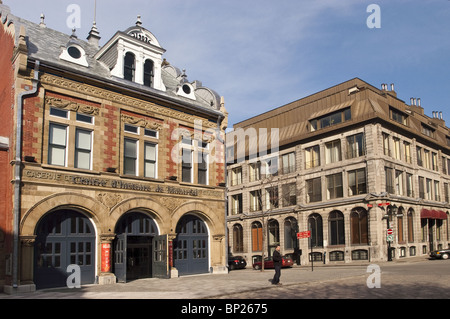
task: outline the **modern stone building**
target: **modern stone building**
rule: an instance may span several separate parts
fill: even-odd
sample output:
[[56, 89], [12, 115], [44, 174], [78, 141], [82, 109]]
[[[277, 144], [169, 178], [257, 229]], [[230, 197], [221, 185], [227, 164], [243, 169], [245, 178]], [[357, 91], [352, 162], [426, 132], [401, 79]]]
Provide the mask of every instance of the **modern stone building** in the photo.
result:
[[226, 270], [225, 219], [225, 168], [222, 142], [227, 121], [223, 98], [197, 81], [189, 82], [186, 74], [163, 59], [164, 49], [152, 33], [143, 27], [139, 17], [136, 24], [124, 31], [119, 31], [103, 46], [99, 46], [100, 36], [95, 23], [86, 41], [78, 38], [75, 32], [71, 35], [47, 28], [43, 15], [39, 24], [14, 16], [0, 0], [0, 114], [2, 121], [0, 133], [0, 284], [6, 292], [27, 291], [46, 287], [65, 286], [69, 274], [81, 274], [81, 283], [113, 283], [137, 278], [174, 276], [198, 273], [219, 273]]
[[[292, 254], [303, 266], [311, 261], [331, 263], [348, 263], [361, 260], [373, 262], [397, 258], [425, 255], [431, 250], [449, 246], [448, 216], [450, 209], [449, 189], [450, 177], [450, 130], [446, 127], [441, 114], [434, 112], [432, 117], [426, 116], [419, 100], [415, 98], [408, 104], [398, 98], [393, 85], [382, 85], [381, 90], [356, 78], [234, 125], [234, 131], [227, 134], [228, 215], [227, 219], [230, 252], [234, 255], [244, 255], [250, 264], [255, 256], [270, 255], [276, 245], [281, 244], [283, 254]], [[268, 144], [257, 153], [256, 141], [261, 145]], [[311, 238], [303, 238], [305, 231], [311, 231]], [[271, 135], [278, 128], [278, 146], [275, 140], [277, 135]], [[392, 229], [392, 236], [388, 236], [388, 229]], [[239, 156], [239, 150], [246, 152]], [[297, 240], [297, 232], [302, 238]]]

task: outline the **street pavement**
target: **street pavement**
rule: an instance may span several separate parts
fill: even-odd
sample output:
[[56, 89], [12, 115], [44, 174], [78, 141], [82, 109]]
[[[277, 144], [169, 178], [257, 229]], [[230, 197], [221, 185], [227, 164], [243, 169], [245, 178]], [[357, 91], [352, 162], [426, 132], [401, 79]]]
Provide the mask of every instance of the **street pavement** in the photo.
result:
[[179, 299], [183, 300], [222, 299], [296, 299], [300, 298], [315, 299], [339, 299], [343, 298], [366, 299], [393, 298], [450, 298], [450, 261], [430, 260], [425, 256], [378, 263], [376, 264], [380, 267], [379, 288], [368, 288], [367, 282], [373, 271], [367, 269], [369, 264], [353, 264], [329, 265], [315, 264], [313, 269], [309, 266], [297, 266], [287, 269], [282, 269], [281, 280], [283, 286], [275, 286], [269, 283], [274, 273], [274, 269], [267, 269], [263, 271], [254, 270], [250, 268], [231, 271], [227, 274], [210, 274], [191, 276], [186, 276], [170, 279], [161, 279], [153, 278], [137, 280], [127, 283], [119, 283], [111, 285], [89, 285], [71, 289], [67, 288], [41, 290], [31, 293], [16, 295], [0, 294], [0, 299]]

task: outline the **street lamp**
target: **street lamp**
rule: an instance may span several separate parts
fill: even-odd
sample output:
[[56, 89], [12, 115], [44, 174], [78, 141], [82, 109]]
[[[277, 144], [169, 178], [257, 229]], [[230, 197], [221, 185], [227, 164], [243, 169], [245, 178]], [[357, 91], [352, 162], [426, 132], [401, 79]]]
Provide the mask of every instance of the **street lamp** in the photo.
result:
[[[398, 210], [398, 208], [395, 204], [393, 205], [389, 205], [387, 209], [387, 219], [386, 217], [387, 223], [387, 229], [390, 229], [390, 223], [392, 216], [396, 215]], [[388, 250], [387, 254], [388, 258], [388, 261], [392, 261], [391, 240], [387, 240], [388, 244]]]

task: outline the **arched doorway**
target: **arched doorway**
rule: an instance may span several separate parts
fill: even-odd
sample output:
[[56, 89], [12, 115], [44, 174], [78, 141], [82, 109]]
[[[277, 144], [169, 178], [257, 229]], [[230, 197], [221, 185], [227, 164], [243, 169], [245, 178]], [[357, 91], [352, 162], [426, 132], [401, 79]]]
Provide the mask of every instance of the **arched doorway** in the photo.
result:
[[63, 287], [67, 285], [67, 278], [71, 273], [66, 272], [69, 265], [79, 265], [81, 274], [81, 284], [91, 284], [95, 282], [95, 248], [96, 236], [94, 227], [88, 217], [74, 210], [59, 210], [50, 213], [43, 217], [36, 226], [36, 233], [34, 267], [34, 279], [37, 289]]
[[178, 223], [176, 229], [177, 236], [173, 242], [174, 261], [174, 265], [178, 271], [179, 275], [185, 275], [203, 273], [209, 272], [209, 238], [207, 226], [201, 219], [193, 215], [185, 215]]
[[119, 282], [124, 282], [137, 279], [153, 277], [153, 270], [152, 257], [154, 249], [154, 240], [159, 232], [156, 224], [153, 219], [144, 213], [136, 212], [131, 212], [122, 216], [118, 222], [115, 231], [117, 235], [114, 245], [114, 272]]

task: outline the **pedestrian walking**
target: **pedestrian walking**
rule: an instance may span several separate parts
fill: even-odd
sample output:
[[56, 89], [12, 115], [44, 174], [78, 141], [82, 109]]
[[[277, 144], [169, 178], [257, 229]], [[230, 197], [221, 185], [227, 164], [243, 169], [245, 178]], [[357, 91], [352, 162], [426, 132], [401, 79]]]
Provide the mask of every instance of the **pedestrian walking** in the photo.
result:
[[281, 271], [282, 261], [282, 257], [280, 251], [280, 245], [278, 245], [273, 253], [273, 265], [274, 263], [275, 272], [274, 276], [272, 280], [272, 284], [275, 285], [281, 285], [280, 281]]

